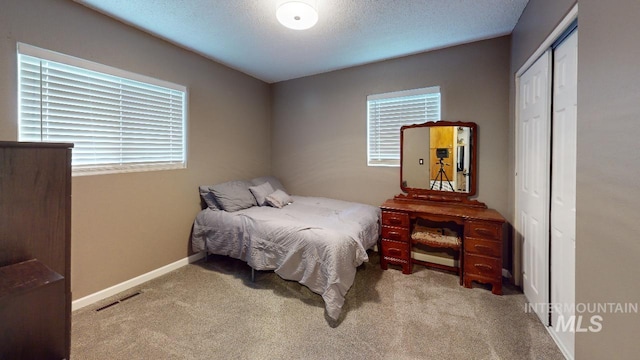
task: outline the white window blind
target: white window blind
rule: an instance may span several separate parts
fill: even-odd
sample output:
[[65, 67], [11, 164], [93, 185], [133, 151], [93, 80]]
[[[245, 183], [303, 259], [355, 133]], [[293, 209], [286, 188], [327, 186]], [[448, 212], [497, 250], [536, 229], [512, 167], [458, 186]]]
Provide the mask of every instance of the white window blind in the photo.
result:
[[65, 142], [73, 143], [72, 164], [74, 175], [180, 168], [185, 168], [185, 126], [186, 116], [185, 111], [186, 87], [169, 83], [23, 44], [18, 44], [19, 86], [19, 141]]
[[400, 126], [422, 123], [429, 121], [437, 121], [441, 119], [441, 113], [440, 90], [439, 86], [388, 93], [383, 94], [369, 95], [367, 99], [368, 113], [367, 117], [368, 125], [368, 166], [400, 166]]

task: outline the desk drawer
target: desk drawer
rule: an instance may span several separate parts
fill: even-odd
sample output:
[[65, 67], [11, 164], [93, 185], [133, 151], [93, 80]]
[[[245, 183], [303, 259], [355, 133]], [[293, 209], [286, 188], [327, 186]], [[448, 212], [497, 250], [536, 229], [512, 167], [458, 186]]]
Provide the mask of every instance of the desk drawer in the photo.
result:
[[409, 228], [396, 227], [382, 226], [382, 238], [385, 239], [398, 241], [409, 242]]
[[382, 253], [385, 258], [393, 258], [406, 261], [410, 260], [410, 247], [409, 243], [405, 242], [401, 242], [383, 239], [382, 239], [381, 243], [382, 247]]
[[382, 225], [401, 227], [410, 227], [410, 222], [408, 214], [399, 212], [383, 211], [382, 214]]
[[502, 224], [497, 224], [488, 222], [476, 221], [468, 221], [465, 225], [465, 236], [481, 238], [485, 238], [499, 240], [501, 239]]
[[499, 241], [475, 238], [471, 237], [464, 237], [464, 249], [468, 252], [474, 254], [495, 257], [501, 257], [502, 253], [501, 244]]
[[465, 274], [473, 274], [493, 279], [497, 278], [501, 278], [502, 274], [502, 267], [501, 260], [497, 258], [483, 256], [470, 254], [465, 252], [464, 259], [464, 270]]

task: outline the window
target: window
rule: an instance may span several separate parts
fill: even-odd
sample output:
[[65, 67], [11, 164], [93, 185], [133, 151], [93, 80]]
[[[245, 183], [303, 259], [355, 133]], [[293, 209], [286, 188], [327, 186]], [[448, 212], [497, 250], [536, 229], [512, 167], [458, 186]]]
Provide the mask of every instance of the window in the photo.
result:
[[400, 166], [400, 126], [441, 120], [440, 90], [439, 86], [367, 96], [368, 166]]
[[73, 175], [185, 168], [186, 164], [186, 87], [147, 77], [24, 44], [18, 44], [18, 83], [19, 141], [75, 143], [72, 153]]

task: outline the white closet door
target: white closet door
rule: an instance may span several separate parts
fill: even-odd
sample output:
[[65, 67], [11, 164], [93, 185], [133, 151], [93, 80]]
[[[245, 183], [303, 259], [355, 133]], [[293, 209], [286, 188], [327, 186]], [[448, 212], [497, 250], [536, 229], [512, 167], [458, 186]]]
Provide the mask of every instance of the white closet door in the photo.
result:
[[549, 320], [548, 308], [544, 305], [549, 303], [549, 196], [550, 171], [549, 167], [550, 157], [550, 101], [551, 83], [550, 74], [551, 50], [548, 50], [519, 78], [519, 96], [517, 130], [517, 165], [516, 174], [517, 196], [517, 214], [516, 239], [523, 248], [523, 289], [526, 297], [544, 324], [548, 326]]
[[[575, 251], [576, 205], [576, 143], [577, 121], [577, 58], [578, 34], [576, 30], [555, 49], [554, 58], [552, 147], [551, 226], [551, 302], [555, 304], [568, 305], [575, 303]], [[574, 349], [574, 332], [555, 328], [559, 318], [563, 318], [565, 324], [574, 314], [570, 306], [560, 306], [553, 309], [551, 319], [552, 328], [566, 352], [573, 357]]]

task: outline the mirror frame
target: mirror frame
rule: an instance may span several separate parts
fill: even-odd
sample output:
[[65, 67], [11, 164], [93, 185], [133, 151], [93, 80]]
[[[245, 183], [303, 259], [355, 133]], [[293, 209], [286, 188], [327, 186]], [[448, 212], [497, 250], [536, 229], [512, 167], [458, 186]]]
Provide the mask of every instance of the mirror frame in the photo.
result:
[[[477, 124], [473, 122], [449, 121], [433, 121], [431, 122], [402, 126], [400, 130], [400, 186], [402, 190], [407, 195], [400, 195], [400, 197], [436, 201], [457, 202], [470, 203], [469, 197], [476, 195], [477, 191], [478, 164], [477, 153], [478, 146], [477, 139]], [[470, 181], [469, 192], [452, 192], [437, 190], [405, 187], [403, 184], [403, 166], [404, 132], [406, 129], [427, 127], [440, 127], [442, 126], [467, 127], [471, 128], [471, 136], [470, 140], [471, 146], [471, 158], [470, 171], [472, 175]]]

